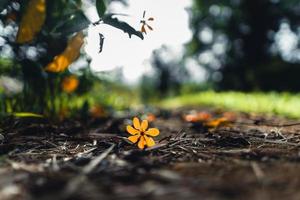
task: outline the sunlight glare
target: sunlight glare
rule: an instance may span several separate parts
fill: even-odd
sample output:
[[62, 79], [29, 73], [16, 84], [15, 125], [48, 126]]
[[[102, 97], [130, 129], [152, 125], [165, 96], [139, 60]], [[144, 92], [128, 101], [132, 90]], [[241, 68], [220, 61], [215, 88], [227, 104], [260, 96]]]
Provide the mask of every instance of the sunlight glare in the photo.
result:
[[[186, 1], [178, 0], [164, 0], [156, 3], [152, 0], [128, 0], [129, 6], [125, 7], [119, 3], [112, 3], [109, 8], [109, 12], [128, 14], [128, 16], [119, 16], [117, 17], [125, 21], [138, 30], [140, 29], [140, 20], [142, 17], [143, 11], [146, 10], [146, 17], [154, 17], [155, 21], [151, 21], [151, 25], [154, 30], [147, 33], [144, 40], [143, 40], [133, 35], [131, 39], [122, 31], [107, 25], [101, 24], [97, 26], [90, 26], [88, 30], [87, 44], [85, 48], [86, 53], [92, 58], [91, 66], [92, 70], [99, 72], [100, 71], [108, 71], [113, 70], [119, 67], [123, 67], [123, 73], [125, 80], [129, 83], [136, 83], [144, 73], [151, 73], [150, 59], [153, 51], [164, 46], [172, 47], [176, 48], [181, 47], [191, 39], [192, 34], [189, 28], [188, 18], [188, 14], [185, 8], [190, 7], [192, 2], [191, 0]], [[99, 33], [103, 34], [105, 38], [103, 49], [103, 52], [99, 54]], [[96, 19], [94, 16], [90, 16], [90, 18]], [[91, 10], [91, 14], [96, 12]]]

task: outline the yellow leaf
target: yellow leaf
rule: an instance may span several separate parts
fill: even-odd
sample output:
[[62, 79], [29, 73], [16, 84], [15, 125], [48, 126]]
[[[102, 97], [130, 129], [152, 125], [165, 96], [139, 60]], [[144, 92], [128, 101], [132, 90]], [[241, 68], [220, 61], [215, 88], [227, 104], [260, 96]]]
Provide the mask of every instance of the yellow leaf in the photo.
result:
[[46, 66], [46, 71], [53, 72], [61, 72], [66, 70], [68, 66], [78, 58], [80, 54], [80, 49], [84, 42], [84, 36], [82, 32], [78, 32], [74, 37], [72, 37], [67, 46], [65, 50], [59, 55], [55, 57], [54, 56], [54, 60]]
[[30, 0], [28, 4], [24, 14], [22, 17], [19, 29], [17, 35], [16, 42], [20, 44], [32, 41], [35, 35], [40, 31], [42, 26], [43, 26], [46, 16], [46, 5], [45, 0]]
[[28, 117], [32, 117], [43, 118], [43, 115], [33, 113], [27, 112], [17, 112], [19, 113], [14, 113], [12, 114], [16, 117], [24, 118]]

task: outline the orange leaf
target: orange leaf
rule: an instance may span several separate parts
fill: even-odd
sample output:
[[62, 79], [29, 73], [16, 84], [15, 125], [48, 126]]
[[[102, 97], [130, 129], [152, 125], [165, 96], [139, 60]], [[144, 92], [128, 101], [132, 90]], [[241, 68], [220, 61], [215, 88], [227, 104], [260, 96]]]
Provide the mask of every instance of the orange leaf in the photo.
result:
[[212, 115], [210, 113], [206, 112], [199, 112], [197, 115], [198, 120], [201, 121], [206, 121], [211, 119], [212, 117]]
[[191, 114], [186, 115], [184, 116], [184, 120], [188, 122], [197, 122], [197, 115]]
[[72, 63], [79, 57], [80, 53], [80, 49], [84, 42], [84, 36], [82, 32], [78, 32], [74, 37], [72, 37], [63, 53], [62, 53], [54, 58], [54, 60], [46, 66], [46, 71], [53, 72], [61, 72], [66, 70], [68, 66]]
[[184, 117], [185, 121], [190, 122], [194, 122], [192, 123], [198, 122], [202, 122], [210, 120], [212, 116], [211, 115], [210, 113], [204, 112], [198, 112], [200, 113], [193, 114], [189, 114]]
[[230, 120], [229, 122], [228, 119], [224, 117], [219, 118], [215, 119], [214, 119], [205, 123], [204, 122], [204, 126], [211, 128], [216, 128], [222, 126], [228, 126], [230, 124]]
[[44, 23], [46, 16], [46, 0], [30, 0], [28, 4], [24, 14], [22, 17], [20, 25], [18, 31], [16, 41], [17, 43], [21, 44], [32, 41], [35, 36], [41, 29]]

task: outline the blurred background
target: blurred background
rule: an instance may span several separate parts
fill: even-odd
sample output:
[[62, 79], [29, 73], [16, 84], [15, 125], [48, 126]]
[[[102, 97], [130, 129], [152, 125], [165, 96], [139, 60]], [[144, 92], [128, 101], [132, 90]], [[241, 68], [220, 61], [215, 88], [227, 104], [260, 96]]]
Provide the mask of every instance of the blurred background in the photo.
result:
[[[250, 107], [256, 111], [268, 111], [297, 117], [296, 108], [300, 107], [299, 89], [300, 57], [299, 41], [300, 37], [300, 2], [296, 0], [164, 0], [157, 2], [149, 0], [120, 0], [100, 1], [60, 0], [55, 2], [47, 0], [8, 1], [4, 0], [0, 2], [0, 83], [1, 113], [30, 112], [51, 115], [58, 115], [62, 118], [75, 114], [101, 116], [113, 109], [126, 109], [132, 106], [153, 104], [178, 106], [192, 104], [219, 105], [235, 107], [245, 112]], [[26, 39], [28, 33], [19, 31], [27, 27], [35, 36], [29, 40]], [[141, 20], [145, 20], [147, 32], [141, 31]], [[60, 61], [58, 55], [68, 57], [67, 61]], [[63, 68], [58, 69], [61, 62], [66, 62]], [[239, 103], [239, 99], [244, 99], [244, 103]], [[43, 15], [37, 21], [38, 14]], [[79, 38], [81, 31], [84, 36]], [[113, 21], [115, 16], [119, 21]], [[41, 5], [43, 11], [39, 10]]]

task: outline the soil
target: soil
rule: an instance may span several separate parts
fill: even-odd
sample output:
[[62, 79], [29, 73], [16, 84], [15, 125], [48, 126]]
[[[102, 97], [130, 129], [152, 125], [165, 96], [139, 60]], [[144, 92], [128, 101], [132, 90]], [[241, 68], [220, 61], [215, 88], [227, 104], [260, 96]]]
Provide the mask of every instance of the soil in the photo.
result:
[[[72, 200], [101, 199], [160, 199], [164, 200], [195, 199], [243, 199], [247, 200], [270, 199], [300, 199], [300, 126], [293, 120], [274, 117], [240, 113], [234, 113], [236, 119], [232, 123], [209, 129], [198, 123], [187, 123], [182, 116], [192, 110], [203, 111], [203, 108], [184, 108], [171, 111], [159, 110], [155, 112], [156, 119], [149, 126], [159, 128], [161, 133], [156, 139], [157, 145], [144, 150], [140, 150], [125, 138], [129, 136], [124, 129], [131, 121], [132, 115], [126, 114], [100, 119], [78, 120], [67, 120], [58, 123], [44, 119], [23, 118], [17, 119], [7, 119], [2, 122], [0, 133], [0, 200], [47, 200], [68, 199]], [[222, 115], [223, 111], [209, 111], [216, 117]]]

